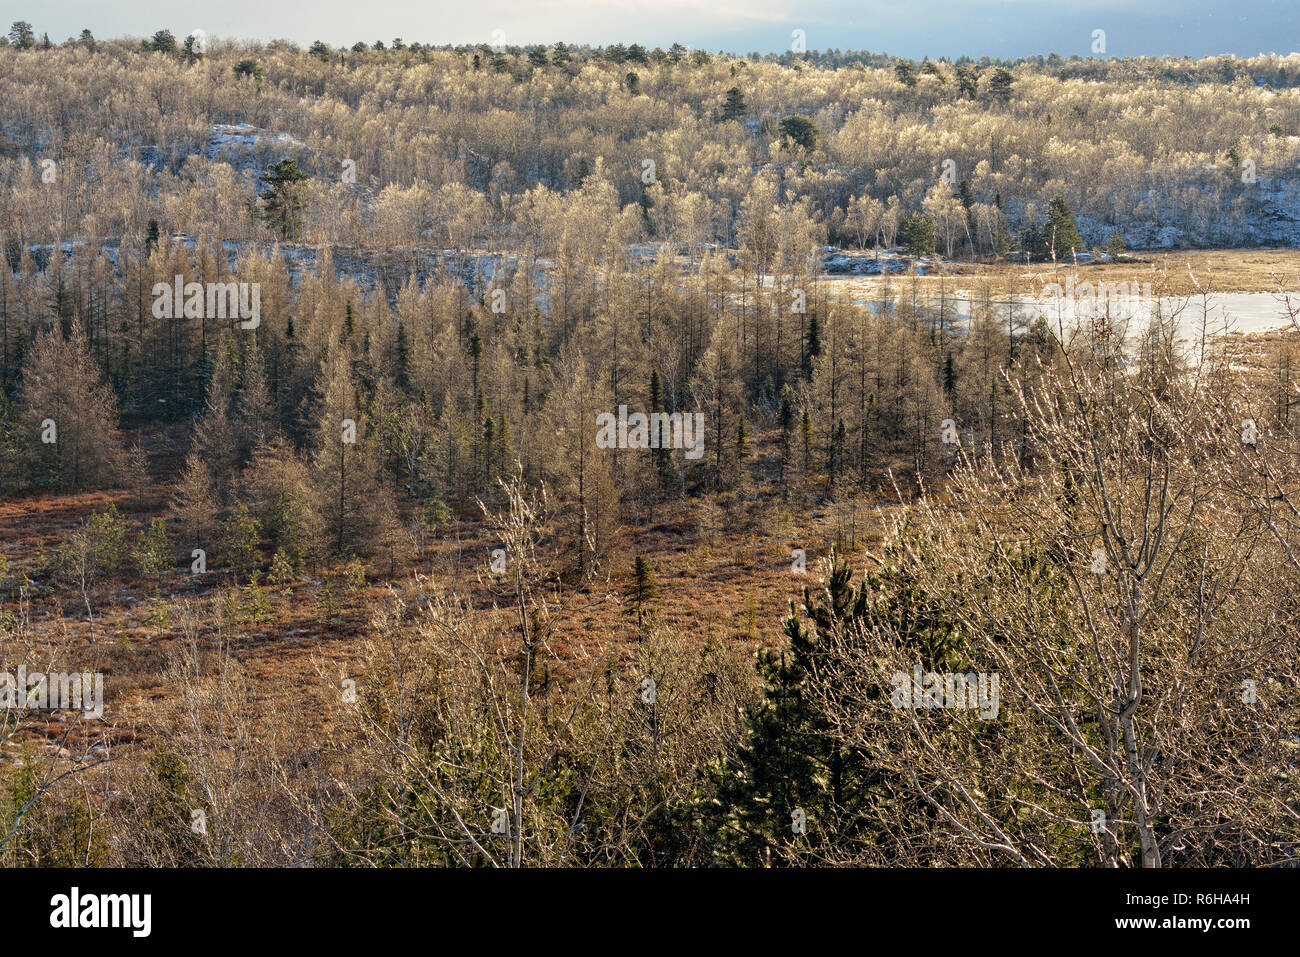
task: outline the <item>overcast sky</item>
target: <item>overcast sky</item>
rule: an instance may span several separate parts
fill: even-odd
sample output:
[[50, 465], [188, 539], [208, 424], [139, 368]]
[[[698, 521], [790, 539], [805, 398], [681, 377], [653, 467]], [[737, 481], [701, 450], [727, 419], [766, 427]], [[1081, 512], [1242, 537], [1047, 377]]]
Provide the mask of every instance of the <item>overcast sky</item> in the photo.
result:
[[650, 48], [680, 42], [690, 47], [735, 52], [777, 52], [791, 48], [793, 30], [803, 30], [807, 49], [862, 49], [916, 58], [965, 55], [1004, 57], [1050, 53], [1091, 55], [1094, 30], [1104, 30], [1107, 55], [1190, 55], [1286, 53], [1300, 48], [1300, 0], [470, 0], [223, 0], [200, 4], [162, 0], [55, 0], [21, 4], [3, 0], [1, 20], [25, 19], [58, 43], [88, 26], [96, 36], [147, 35], [164, 26], [181, 36], [200, 28], [210, 36], [267, 39], [283, 37], [305, 44], [319, 38], [333, 45], [398, 38], [435, 44], [494, 42], [502, 30], [507, 44], [638, 42]]

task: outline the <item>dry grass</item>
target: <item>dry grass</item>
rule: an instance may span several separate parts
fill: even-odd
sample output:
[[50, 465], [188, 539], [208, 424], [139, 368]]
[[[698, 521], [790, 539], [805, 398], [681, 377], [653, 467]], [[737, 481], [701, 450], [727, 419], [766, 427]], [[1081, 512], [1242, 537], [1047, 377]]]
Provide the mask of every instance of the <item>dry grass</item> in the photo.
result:
[[[1119, 263], [1086, 264], [1005, 262], [999, 263], [945, 263], [922, 278], [895, 275], [890, 281], [895, 296], [906, 297], [914, 280], [925, 294], [937, 294], [942, 285], [950, 291], [977, 288], [986, 281], [994, 291], [1037, 296], [1045, 285], [1055, 282], [1064, 283], [1064, 276], [1074, 271], [1078, 282], [1107, 283], [1150, 283], [1168, 296], [1187, 296], [1197, 293], [1193, 275], [1203, 288], [1220, 293], [1274, 293], [1283, 288], [1300, 295], [1300, 249], [1251, 249], [1202, 251], [1140, 252]], [[877, 277], [854, 277], [830, 280], [831, 294], [852, 298], [874, 298], [885, 282]]]
[[[652, 523], [623, 530], [611, 556], [590, 580], [563, 584], [550, 646], [562, 661], [597, 653], [626, 659], [638, 636], [624, 600], [635, 554], [650, 561], [658, 588], [653, 621], [700, 643], [722, 641], [744, 655], [779, 641], [781, 622], [834, 544], [860, 560], [864, 548], [879, 542], [891, 504], [876, 495], [838, 503], [821, 502], [816, 487], [792, 491], [786, 499], [768, 489], [656, 504]], [[452, 596], [484, 616], [509, 603], [505, 584], [488, 573], [490, 549], [496, 544], [484, 522], [461, 518], [454, 531], [433, 540], [419, 557], [396, 565], [378, 557], [366, 565], [367, 586], [348, 592], [343, 562], [327, 562], [293, 585], [262, 584], [270, 609], [269, 621], [234, 620], [228, 646], [249, 676], [255, 709], [269, 720], [288, 711], [315, 711], [299, 717], [320, 734], [328, 734], [331, 711], [311, 708], [312, 686], [357, 676], [373, 612], [394, 594], [413, 604], [431, 589]], [[70, 587], [36, 588], [30, 601], [32, 631], [59, 659], [105, 674], [105, 721], [89, 723], [78, 735], [106, 735], [118, 765], [138, 766], [152, 748], [166, 739], [175, 692], [164, 679], [169, 655], [181, 638], [178, 617], [185, 603], [201, 611], [204, 644], [217, 642], [219, 618], [213, 606], [234, 583], [215, 572], [198, 579], [176, 570], [165, 575], [160, 589], [169, 609], [168, 621], [159, 621], [153, 605], [154, 583], [131, 578], [102, 581], [91, 593], [97, 640], [92, 644], [81, 596]], [[166, 492], [153, 485], [137, 494], [130, 491], [35, 495], [0, 503], [0, 540], [11, 565], [5, 588], [13, 594], [24, 575], [35, 575], [38, 541], [55, 546], [91, 514], [111, 501], [138, 529], [165, 509]], [[66, 727], [53, 721], [33, 725], [27, 739], [41, 747], [56, 744]], [[338, 591], [338, 615], [326, 618], [319, 601], [328, 581]], [[791, 551], [806, 549], [808, 576], [792, 572]], [[775, 447], [775, 436], [758, 435], [755, 448]], [[0, 648], [5, 657], [14, 657], [18, 648]]]

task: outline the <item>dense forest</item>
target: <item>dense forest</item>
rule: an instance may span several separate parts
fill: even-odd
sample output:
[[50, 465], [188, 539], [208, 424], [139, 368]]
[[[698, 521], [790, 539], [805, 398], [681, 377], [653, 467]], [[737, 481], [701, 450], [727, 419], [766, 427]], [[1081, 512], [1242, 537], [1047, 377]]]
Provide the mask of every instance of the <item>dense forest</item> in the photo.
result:
[[[1285, 268], [1270, 280], [1282, 329], [1267, 337], [1217, 336], [1211, 305], [1230, 285], [1152, 250], [1300, 241], [1300, 59], [923, 61], [837, 51], [742, 57], [673, 48], [268, 44], [173, 36], [52, 42], [18, 21], [0, 52], [0, 668], [104, 675], [104, 714], [89, 718], [27, 702], [0, 710], [0, 861], [8, 865], [337, 866], [1190, 866], [1294, 863], [1300, 856], [1300, 590], [1300, 393], [1292, 377], [1300, 290]], [[1089, 293], [1087, 315], [1041, 295], [1046, 282]], [[851, 285], [827, 266], [835, 258], [870, 279]]]

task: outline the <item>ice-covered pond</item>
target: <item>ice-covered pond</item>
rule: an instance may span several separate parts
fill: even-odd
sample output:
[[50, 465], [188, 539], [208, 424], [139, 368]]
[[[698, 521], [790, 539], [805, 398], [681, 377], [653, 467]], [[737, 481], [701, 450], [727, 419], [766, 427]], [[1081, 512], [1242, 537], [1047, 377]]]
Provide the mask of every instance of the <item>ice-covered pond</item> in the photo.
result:
[[[1109, 317], [1113, 323], [1134, 330], [1145, 326], [1148, 320], [1158, 317], [1175, 320], [1179, 339], [1196, 339], [1203, 331], [1210, 335], [1229, 333], [1247, 334], [1288, 327], [1291, 317], [1282, 297], [1274, 293], [1223, 293], [1206, 296], [1149, 298], [1142, 294], [1113, 296], [1077, 295], [1014, 296], [989, 300], [959, 291], [945, 295], [944, 300], [925, 296], [917, 305], [946, 324], [961, 326], [969, 322], [973, 310], [986, 308], [1023, 326], [1041, 314], [1054, 327], [1073, 328], [1096, 317]], [[876, 313], [897, 309], [909, 297], [899, 296], [890, 304], [871, 299], [855, 298], [851, 301]], [[1299, 293], [1291, 297], [1291, 308], [1300, 313]]]

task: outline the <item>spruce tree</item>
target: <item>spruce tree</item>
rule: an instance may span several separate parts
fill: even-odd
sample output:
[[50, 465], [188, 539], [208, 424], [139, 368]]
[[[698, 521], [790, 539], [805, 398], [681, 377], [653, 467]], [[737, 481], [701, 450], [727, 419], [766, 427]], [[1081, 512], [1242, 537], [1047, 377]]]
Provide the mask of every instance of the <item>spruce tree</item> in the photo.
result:
[[922, 257], [935, 255], [937, 244], [933, 226], [925, 216], [918, 213], [908, 218], [903, 227], [901, 234], [901, 244], [905, 253], [912, 256]]
[[657, 596], [657, 588], [651, 567], [647, 561], [641, 554], [637, 554], [634, 560], [632, 580], [626, 600], [629, 613], [636, 616], [639, 636], [644, 637], [644, 623], [651, 610], [653, 601]]
[[[959, 668], [959, 631], [920, 584], [897, 544], [885, 551], [882, 566], [854, 585], [852, 570], [833, 549], [826, 579], [804, 590], [802, 603], [782, 623], [787, 645], [782, 651], [760, 650], [758, 667], [765, 686], [760, 702], [746, 713], [744, 739], [734, 755], [713, 768], [714, 799], [703, 809], [716, 834], [715, 857], [719, 863], [736, 866], [780, 862], [771, 850], [798, 841], [816, 859], [818, 848], [870, 845], [888, 858], [888, 835], [874, 830], [876, 804], [896, 800], [889, 783], [873, 766], [868, 752], [841, 748], [830, 719], [849, 715], [862, 704], [842, 698], [829, 668], [834, 643], [852, 644], [855, 635], [875, 622], [896, 632], [925, 667], [944, 670]], [[792, 814], [802, 810], [807, 833], [794, 834]], [[929, 810], [919, 802], [915, 812], [921, 827]], [[891, 687], [883, 674], [878, 694], [888, 697]]]
[[782, 485], [782, 495], [786, 494], [784, 484], [791, 453], [791, 434], [793, 427], [793, 414], [792, 391], [788, 385], [782, 388], [779, 415], [781, 433], [780, 444], [779, 475], [778, 480]]
[[815, 311], [810, 313], [805, 337], [802, 369], [805, 379], [812, 379], [814, 360], [821, 352], [820, 329], [817, 315]]
[[1084, 250], [1084, 244], [1077, 230], [1073, 212], [1062, 197], [1058, 196], [1053, 198], [1049, 204], [1047, 222], [1042, 231], [1042, 237], [1047, 247], [1046, 252], [1058, 260], [1068, 258]]
[[[825, 650], [825, 637], [835, 630], [843, 631], [867, 616], [867, 592], [851, 583], [851, 570], [832, 552], [830, 575], [816, 592], [806, 587], [799, 612], [792, 601], [790, 615], [783, 621], [783, 633], [789, 644], [783, 651], [759, 650], [758, 667], [765, 685], [761, 702], [746, 714], [746, 737], [733, 758], [715, 770], [716, 798], [711, 810], [719, 820], [717, 853], [721, 863], [744, 866], [768, 863], [771, 847], [794, 838], [791, 825], [796, 810], [803, 812], [808, 822], [808, 835], [814, 842], [824, 839], [826, 828], [845, 808], [845, 757], [835, 748], [806, 692]], [[854, 767], [855, 776], [864, 769]]]

